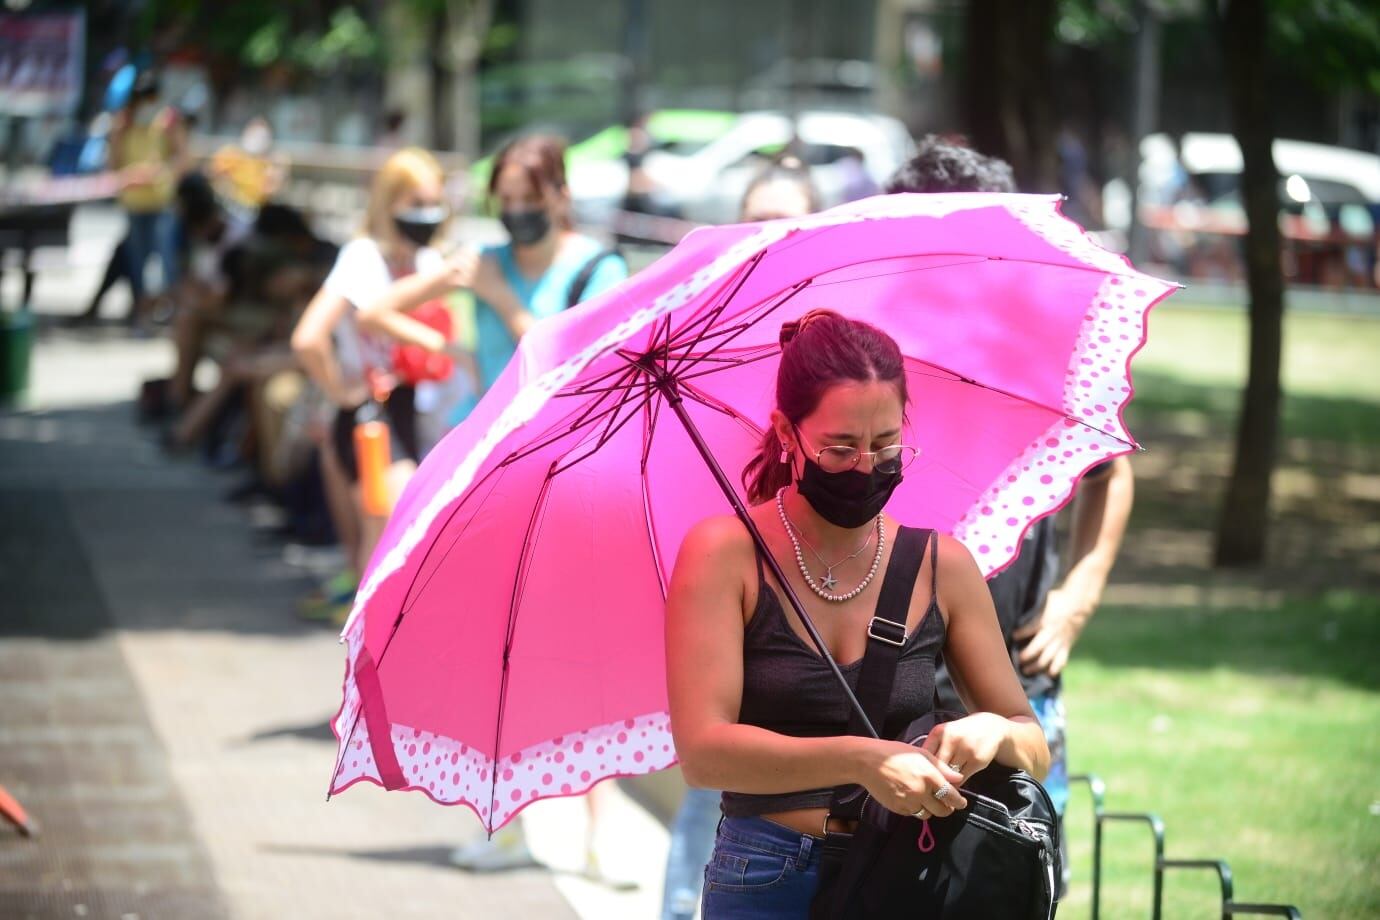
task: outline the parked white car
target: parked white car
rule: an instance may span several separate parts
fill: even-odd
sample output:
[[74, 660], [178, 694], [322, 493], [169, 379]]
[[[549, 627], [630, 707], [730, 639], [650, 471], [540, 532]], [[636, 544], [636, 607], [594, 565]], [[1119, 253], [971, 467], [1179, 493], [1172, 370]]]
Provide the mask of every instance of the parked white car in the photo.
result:
[[753, 177], [771, 157], [794, 140], [811, 173], [824, 207], [843, 202], [850, 184], [857, 182], [857, 164], [848, 162], [853, 149], [861, 153], [863, 171], [873, 184], [880, 186], [913, 152], [913, 141], [903, 125], [896, 119], [879, 115], [813, 111], [801, 113], [795, 120], [780, 112], [744, 113], [725, 135], [688, 156], [663, 153], [648, 156], [645, 168], [659, 190], [659, 200], [689, 220], [711, 223], [728, 223], [736, 219], [743, 194]]
[[[736, 220], [744, 191], [756, 173], [776, 154], [793, 142], [810, 169], [823, 208], [843, 202], [862, 184], [880, 185], [913, 153], [914, 143], [902, 123], [887, 116], [846, 112], [810, 111], [800, 113], [794, 120], [784, 113], [766, 111], [743, 113], [722, 136], [690, 152], [652, 151], [642, 165], [655, 185], [654, 198], [660, 211], [700, 223], [729, 223]], [[619, 202], [626, 188], [627, 167], [623, 161], [608, 161], [584, 168], [571, 164], [570, 183], [580, 218], [597, 221]], [[861, 153], [861, 164], [851, 153]]]

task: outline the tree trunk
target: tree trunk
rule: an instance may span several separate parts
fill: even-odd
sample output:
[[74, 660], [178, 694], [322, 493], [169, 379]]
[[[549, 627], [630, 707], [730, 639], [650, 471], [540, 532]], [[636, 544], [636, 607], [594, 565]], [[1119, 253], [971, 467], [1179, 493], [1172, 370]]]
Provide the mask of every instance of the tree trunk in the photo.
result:
[[970, 0], [965, 26], [965, 120], [970, 144], [981, 153], [1003, 158], [1012, 165], [1018, 184], [1026, 191], [1058, 190], [1051, 91], [1050, 45], [1053, 39], [1054, 0]]
[[386, 60], [384, 97], [385, 111], [398, 110], [404, 114], [403, 135], [408, 143], [427, 146], [433, 143], [433, 109], [434, 83], [427, 60], [429, 56], [428, 25], [411, 4], [397, 0], [391, 0], [383, 9], [381, 33], [385, 42]]
[[1128, 230], [1128, 254], [1133, 264], [1141, 264], [1148, 255], [1148, 233], [1139, 220], [1140, 197], [1139, 192], [1140, 142], [1153, 131], [1158, 121], [1160, 86], [1160, 24], [1154, 9], [1146, 0], [1137, 0], [1134, 6], [1137, 25], [1133, 56], [1134, 77], [1132, 95], [1130, 143], [1133, 153], [1130, 159], [1137, 167], [1128, 178], [1131, 197], [1131, 218]]
[[446, 146], [473, 159], [479, 156], [481, 145], [480, 102], [478, 66], [491, 22], [494, 0], [446, 0], [444, 35], [445, 51], [442, 57], [447, 74], [448, 133]]
[[1231, 0], [1225, 4], [1221, 27], [1234, 132], [1243, 154], [1241, 189], [1248, 222], [1245, 255], [1250, 302], [1250, 344], [1248, 377], [1238, 429], [1234, 467], [1225, 497], [1215, 551], [1216, 566], [1256, 565], [1264, 560], [1268, 536], [1270, 480], [1276, 462], [1281, 401], [1280, 369], [1282, 345], [1283, 293], [1278, 216], [1278, 177], [1272, 158], [1271, 98], [1266, 74], [1267, 5], [1254, 0]]

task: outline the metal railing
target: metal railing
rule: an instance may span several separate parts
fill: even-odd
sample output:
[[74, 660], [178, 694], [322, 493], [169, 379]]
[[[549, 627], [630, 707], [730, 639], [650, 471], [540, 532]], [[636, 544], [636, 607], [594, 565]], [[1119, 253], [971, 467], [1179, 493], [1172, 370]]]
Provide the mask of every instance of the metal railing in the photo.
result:
[[1285, 917], [1301, 920], [1302, 915], [1296, 907], [1288, 905], [1239, 902], [1234, 900], [1233, 878], [1230, 866], [1224, 860], [1202, 859], [1170, 859], [1165, 857], [1165, 829], [1162, 819], [1151, 813], [1107, 812], [1105, 806], [1106, 785], [1100, 778], [1091, 773], [1069, 776], [1070, 787], [1080, 784], [1087, 787], [1092, 804], [1093, 826], [1092, 920], [1100, 920], [1104, 837], [1104, 828], [1109, 823], [1126, 823], [1145, 824], [1151, 831], [1154, 849], [1152, 918], [1162, 920], [1164, 879], [1167, 872], [1212, 870], [1217, 873], [1220, 887], [1220, 909], [1223, 920], [1231, 917], [1248, 915]]

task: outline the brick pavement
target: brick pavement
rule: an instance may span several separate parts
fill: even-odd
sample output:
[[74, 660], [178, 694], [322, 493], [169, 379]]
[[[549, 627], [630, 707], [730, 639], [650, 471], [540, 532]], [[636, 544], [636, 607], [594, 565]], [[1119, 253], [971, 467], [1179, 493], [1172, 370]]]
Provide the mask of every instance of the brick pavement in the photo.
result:
[[447, 850], [477, 832], [468, 812], [438, 807], [418, 797], [359, 788], [326, 803], [324, 789], [334, 750], [326, 722], [337, 702], [344, 656], [331, 631], [300, 626], [292, 618], [293, 601], [309, 586], [301, 573], [283, 563], [279, 549], [254, 539], [243, 512], [218, 500], [228, 481], [190, 461], [169, 461], [132, 422], [130, 405], [109, 402], [133, 392], [134, 379], [166, 367], [162, 342], [134, 343], [104, 332], [79, 335], [50, 331], [36, 356], [34, 401], [30, 411], [0, 415], [0, 776], [45, 827], [35, 842], [0, 828], [0, 917], [218, 918], [575, 917], [551, 874], [543, 870], [473, 877], [444, 865]]

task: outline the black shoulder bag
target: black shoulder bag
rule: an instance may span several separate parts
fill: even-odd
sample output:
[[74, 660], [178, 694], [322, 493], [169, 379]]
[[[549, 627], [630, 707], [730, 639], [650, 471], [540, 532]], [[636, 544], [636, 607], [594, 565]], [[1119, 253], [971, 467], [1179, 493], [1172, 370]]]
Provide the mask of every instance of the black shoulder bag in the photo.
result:
[[[1057, 813], [1045, 789], [1027, 773], [994, 764], [968, 778], [961, 789], [968, 806], [946, 818], [902, 816], [883, 808], [858, 786], [838, 786], [830, 806], [830, 816], [858, 819], [855, 833], [828, 833], [821, 848], [820, 883], [811, 908], [810, 920], [1049, 920], [1057, 908], [1057, 880], [1061, 874]], [[872, 725], [884, 725], [899, 656], [906, 639], [904, 625], [878, 618], [872, 621], [857, 688], [858, 698]], [[907, 529], [900, 531], [893, 553], [912, 552], [930, 543], [932, 578], [936, 568], [937, 540], [933, 532]], [[935, 724], [959, 717], [955, 714], [935, 712], [914, 721], [897, 739], [920, 747]], [[849, 732], [867, 734], [858, 713], [852, 714]], [[908, 609], [911, 582], [899, 607], [889, 602], [884, 609]]]

